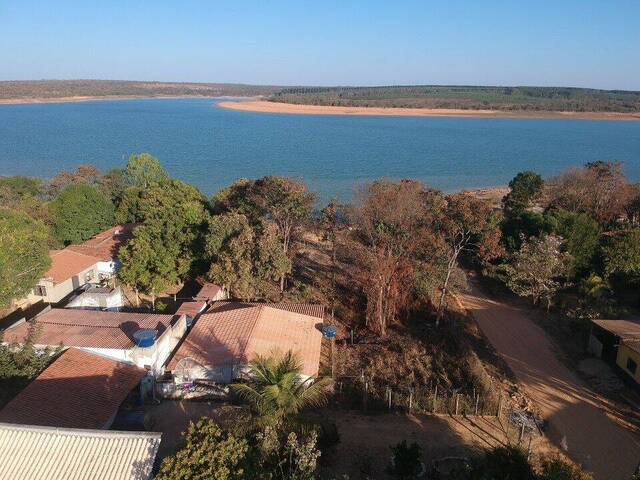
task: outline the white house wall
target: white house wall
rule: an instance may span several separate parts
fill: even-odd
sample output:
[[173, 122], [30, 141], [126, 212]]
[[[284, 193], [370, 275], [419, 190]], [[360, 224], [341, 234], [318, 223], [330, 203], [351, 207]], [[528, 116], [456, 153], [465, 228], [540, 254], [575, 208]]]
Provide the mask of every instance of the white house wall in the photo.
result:
[[[88, 283], [97, 280], [97, 263], [84, 270], [79, 274], [72, 277], [62, 282], [55, 284], [49, 280], [42, 279], [38, 284], [46, 287], [47, 295], [43, 297], [30, 293], [27, 298], [30, 303], [35, 303], [39, 301], [43, 301], [49, 303], [57, 303], [59, 302], [74, 291]], [[87, 282], [88, 274], [92, 274], [90, 279]]]

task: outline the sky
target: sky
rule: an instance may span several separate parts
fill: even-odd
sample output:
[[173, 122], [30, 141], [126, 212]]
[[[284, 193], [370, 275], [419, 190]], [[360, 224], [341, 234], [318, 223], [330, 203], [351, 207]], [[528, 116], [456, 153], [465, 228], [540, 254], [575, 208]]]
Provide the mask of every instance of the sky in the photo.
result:
[[333, 1], [183, 0], [179, 1], [113, 0], [106, 2], [54, 0], [48, 2], [27, 0], [0, 0], [0, 80], [53, 79], [102, 79], [240, 83], [280, 85], [401, 85], [417, 84], [573, 86], [612, 89], [640, 90], [640, 0], [467, 0], [417, 1], [339, 0]]

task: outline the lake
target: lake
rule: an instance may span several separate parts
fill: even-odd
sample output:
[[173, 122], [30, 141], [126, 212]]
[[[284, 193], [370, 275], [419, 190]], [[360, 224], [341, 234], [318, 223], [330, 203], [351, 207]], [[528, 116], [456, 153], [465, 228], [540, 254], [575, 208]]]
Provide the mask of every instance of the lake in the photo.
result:
[[0, 106], [0, 175], [25, 175], [50, 177], [62, 170], [71, 170], [81, 164], [93, 164], [103, 170], [124, 166], [130, 153], [148, 152], [159, 158], [172, 176], [193, 184], [209, 195], [239, 178], [254, 178], [273, 174], [303, 178], [324, 201], [332, 196], [345, 200], [350, 199], [356, 185], [382, 177], [393, 179], [414, 178], [446, 191], [504, 185], [519, 171], [531, 169], [545, 176], [554, 175], [569, 167], [597, 160], [619, 160], [624, 162], [626, 174], [634, 181], [640, 180], [640, 122], [573, 120], [497, 119], [400, 117], [308, 116], [249, 113], [216, 108], [216, 99], [145, 99], [104, 101], [80, 103]]

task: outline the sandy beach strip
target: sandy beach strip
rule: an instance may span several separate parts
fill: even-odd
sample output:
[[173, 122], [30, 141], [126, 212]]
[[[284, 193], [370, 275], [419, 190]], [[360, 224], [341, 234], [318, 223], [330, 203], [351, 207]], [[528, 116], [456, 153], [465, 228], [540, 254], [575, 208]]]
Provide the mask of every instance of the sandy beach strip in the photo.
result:
[[640, 114], [634, 114], [610, 112], [519, 112], [488, 110], [438, 109], [404, 108], [360, 107], [330, 106], [304, 105], [256, 100], [255, 101], [219, 102], [217, 106], [228, 109], [247, 112], [270, 113], [305, 115], [342, 115], [365, 116], [400, 116], [423, 117], [458, 117], [481, 118], [511, 118], [534, 119], [570, 119], [636, 121], [640, 120]]

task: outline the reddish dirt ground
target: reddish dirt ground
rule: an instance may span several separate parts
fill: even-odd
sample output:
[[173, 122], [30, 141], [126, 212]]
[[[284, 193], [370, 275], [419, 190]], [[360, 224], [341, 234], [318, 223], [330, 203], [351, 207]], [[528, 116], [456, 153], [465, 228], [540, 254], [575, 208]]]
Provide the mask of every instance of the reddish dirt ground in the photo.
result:
[[[447, 416], [390, 414], [364, 415], [357, 412], [328, 411], [324, 417], [337, 423], [340, 441], [333, 449], [321, 457], [321, 473], [328, 478], [342, 478], [342, 474], [347, 474], [351, 480], [380, 479], [391, 479], [396, 477], [386, 472], [391, 454], [391, 447], [404, 439], [409, 443], [416, 442], [422, 447], [422, 461], [430, 467], [433, 461], [445, 457], [469, 457], [486, 449], [507, 444], [508, 440], [501, 424], [496, 418], [486, 417], [453, 417]], [[534, 436], [531, 450], [538, 453], [547, 453], [555, 451], [546, 438], [539, 436]]]
[[599, 480], [628, 480], [640, 460], [640, 444], [638, 437], [614, 418], [615, 413], [609, 409], [606, 402], [592, 391], [568, 368], [559, 360], [557, 352], [546, 333], [536, 325], [524, 309], [504, 302], [490, 299], [475, 286], [470, 293], [460, 296], [460, 301], [474, 316], [480, 327], [491, 343], [507, 362], [528, 395], [534, 402], [548, 424], [547, 434], [554, 443], [567, 451], [568, 455], [588, 470]]

